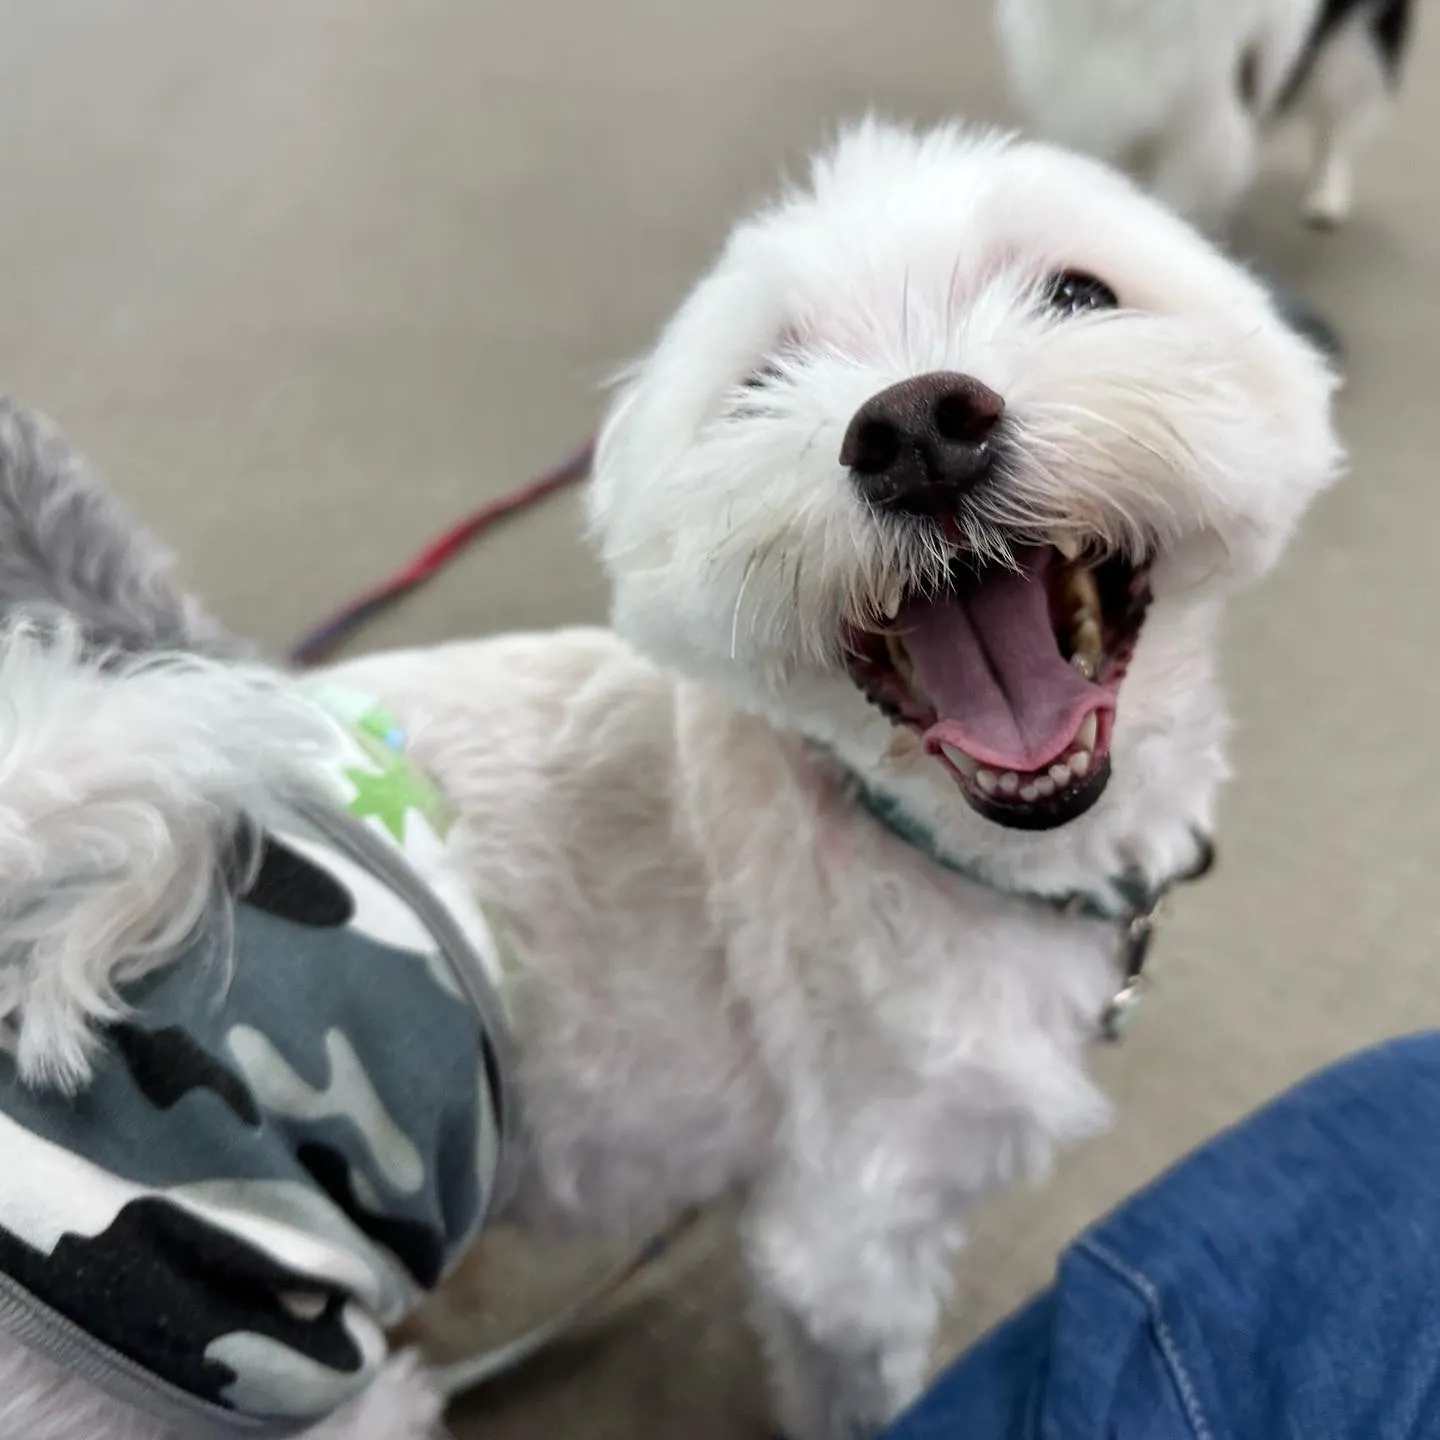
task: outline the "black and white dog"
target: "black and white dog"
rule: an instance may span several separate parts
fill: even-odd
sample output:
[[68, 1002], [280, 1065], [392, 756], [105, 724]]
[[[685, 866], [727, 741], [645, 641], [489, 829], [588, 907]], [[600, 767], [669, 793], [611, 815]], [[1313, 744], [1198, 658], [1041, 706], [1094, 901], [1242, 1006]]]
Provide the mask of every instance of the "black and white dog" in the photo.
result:
[[1098, 156], [1131, 172], [1157, 196], [1212, 233], [1224, 232], [1253, 178], [1260, 141], [1283, 120], [1293, 117], [1306, 123], [1314, 137], [1314, 165], [1301, 210], [1307, 224], [1328, 230], [1344, 222], [1352, 208], [1352, 155], [1383, 116], [1397, 83], [1412, 29], [1413, 0], [998, 0], [999, 33], [1014, 90], [1031, 126], [1044, 137]]

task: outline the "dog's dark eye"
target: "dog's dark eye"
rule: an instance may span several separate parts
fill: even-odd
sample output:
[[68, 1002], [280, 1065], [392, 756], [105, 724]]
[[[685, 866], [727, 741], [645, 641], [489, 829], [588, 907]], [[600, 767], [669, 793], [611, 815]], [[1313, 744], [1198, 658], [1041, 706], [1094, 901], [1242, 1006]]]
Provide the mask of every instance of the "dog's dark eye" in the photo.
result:
[[1081, 271], [1063, 271], [1052, 276], [1047, 285], [1047, 300], [1052, 309], [1064, 315], [1072, 315], [1084, 312], [1118, 308], [1119, 302], [1115, 292], [1099, 278]]

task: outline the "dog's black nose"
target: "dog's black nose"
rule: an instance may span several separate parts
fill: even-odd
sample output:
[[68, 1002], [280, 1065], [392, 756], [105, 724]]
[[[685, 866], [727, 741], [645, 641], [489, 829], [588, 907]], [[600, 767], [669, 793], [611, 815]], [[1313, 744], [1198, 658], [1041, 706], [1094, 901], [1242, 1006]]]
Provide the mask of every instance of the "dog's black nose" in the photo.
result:
[[993, 459], [992, 433], [1004, 410], [1004, 399], [974, 378], [960, 373], [936, 372], [907, 379], [875, 395], [858, 410], [846, 430], [839, 461], [850, 470], [860, 493], [877, 507], [924, 515], [952, 512], [957, 498], [987, 475]]

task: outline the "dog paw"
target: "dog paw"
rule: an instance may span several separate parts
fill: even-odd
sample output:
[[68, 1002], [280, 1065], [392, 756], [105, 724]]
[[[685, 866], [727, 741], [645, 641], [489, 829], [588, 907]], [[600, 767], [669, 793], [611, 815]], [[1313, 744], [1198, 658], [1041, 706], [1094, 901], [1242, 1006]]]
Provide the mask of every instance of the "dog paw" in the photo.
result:
[[1301, 218], [1306, 227], [1315, 232], [1329, 234], [1341, 228], [1349, 216], [1348, 206], [1340, 209], [1318, 201], [1307, 200], [1301, 210]]
[[1301, 204], [1300, 212], [1303, 223], [1315, 232], [1329, 233], [1337, 230], [1351, 217], [1352, 199], [1348, 185], [1328, 176], [1324, 182], [1313, 187], [1305, 196]]

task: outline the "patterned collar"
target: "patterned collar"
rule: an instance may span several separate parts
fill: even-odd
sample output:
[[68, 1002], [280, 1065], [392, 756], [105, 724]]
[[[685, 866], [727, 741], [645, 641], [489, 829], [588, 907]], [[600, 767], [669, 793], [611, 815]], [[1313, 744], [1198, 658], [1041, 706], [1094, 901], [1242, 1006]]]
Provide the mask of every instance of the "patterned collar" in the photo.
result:
[[1214, 865], [1215, 850], [1208, 836], [1194, 832], [1200, 856], [1194, 865], [1153, 886], [1136, 872], [1123, 873], [1106, 881], [1107, 900], [1095, 892], [1073, 891], [1056, 894], [1002, 885], [977, 868], [945, 852], [932, 830], [907, 812], [896, 798], [867, 784], [857, 773], [846, 771], [846, 784], [855, 802], [892, 833], [945, 870], [977, 886], [1006, 897], [1042, 906], [1055, 913], [1115, 924], [1121, 928], [1116, 954], [1121, 983], [1099, 1017], [1099, 1034], [1108, 1041], [1120, 1040], [1146, 985], [1145, 964], [1162, 901], [1175, 885], [1204, 877]]

